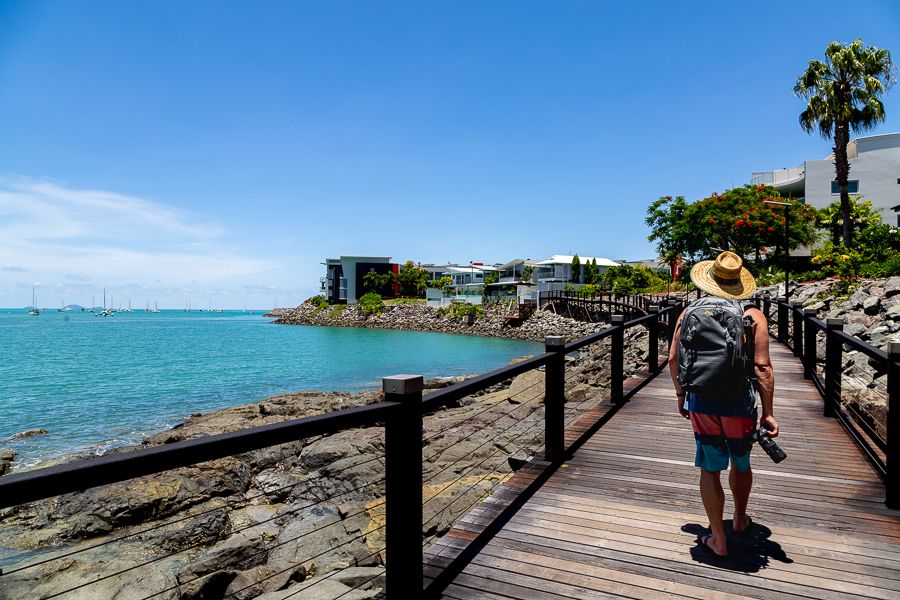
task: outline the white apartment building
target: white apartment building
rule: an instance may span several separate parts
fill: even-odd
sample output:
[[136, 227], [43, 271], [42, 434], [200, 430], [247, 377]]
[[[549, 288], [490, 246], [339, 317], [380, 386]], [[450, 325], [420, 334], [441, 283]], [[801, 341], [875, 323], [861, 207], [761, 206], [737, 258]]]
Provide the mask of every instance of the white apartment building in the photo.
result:
[[[876, 209], [880, 209], [883, 222], [900, 226], [900, 215], [892, 212], [892, 208], [900, 204], [900, 132], [856, 138], [847, 145], [850, 167], [848, 186], [850, 195], [858, 195], [871, 202]], [[783, 196], [799, 199], [816, 208], [822, 208], [840, 198], [839, 189], [835, 180], [834, 157], [832, 155], [820, 160], [807, 160], [800, 166], [753, 173], [751, 179], [753, 185], [765, 184], [773, 186]]]

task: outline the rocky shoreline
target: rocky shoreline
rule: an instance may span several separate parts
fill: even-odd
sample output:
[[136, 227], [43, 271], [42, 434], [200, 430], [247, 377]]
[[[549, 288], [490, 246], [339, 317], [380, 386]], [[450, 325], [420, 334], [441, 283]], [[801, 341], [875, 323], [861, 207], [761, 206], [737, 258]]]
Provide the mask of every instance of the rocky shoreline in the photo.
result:
[[[140, 598], [162, 590], [158, 598], [184, 599], [223, 598], [278, 600], [290, 594], [292, 598], [371, 598], [383, 587], [384, 505], [383, 429], [375, 427], [350, 430], [248, 453], [0, 511], [0, 599], [51, 595], [97, 580], [67, 594], [66, 598]], [[423, 542], [445, 533], [453, 522], [543, 447], [543, 371], [531, 371], [425, 417]], [[188, 418], [184, 424], [146, 439], [142, 446], [157, 445], [379, 402], [380, 391], [355, 394], [314, 392], [278, 395], [263, 401]], [[567, 417], [572, 419], [605, 396], [609, 381], [609, 345], [604, 341], [567, 358]], [[536, 316], [534, 327], [522, 328], [532, 340], [559, 333], [574, 339], [603, 327], [599, 324], [580, 323], [551, 314]], [[647, 352], [644, 328], [626, 331], [626, 376], [644, 368]], [[454, 378], [428, 382], [431, 389], [452, 383]], [[473, 332], [467, 324], [456, 323], [454, 333]], [[478, 332], [494, 330], [484, 322]]]
[[275, 318], [275, 324], [374, 328], [436, 332], [508, 338], [542, 342], [547, 335], [562, 335], [571, 341], [603, 329], [607, 324], [581, 322], [546, 311], [537, 311], [519, 326], [508, 326], [506, 317], [510, 313], [508, 304], [486, 305], [484, 315], [471, 320], [461, 317], [441, 316], [438, 309], [419, 304], [399, 304], [386, 306], [381, 314], [367, 316], [355, 305], [322, 308], [307, 302], [295, 308], [283, 308], [270, 311], [266, 316]]

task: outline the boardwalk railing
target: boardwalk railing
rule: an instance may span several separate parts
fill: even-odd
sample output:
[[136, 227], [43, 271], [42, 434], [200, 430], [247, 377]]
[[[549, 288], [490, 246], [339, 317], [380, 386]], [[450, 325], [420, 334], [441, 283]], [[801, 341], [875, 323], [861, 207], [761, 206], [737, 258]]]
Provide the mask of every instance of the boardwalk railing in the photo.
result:
[[583, 321], [594, 322], [609, 322], [613, 314], [623, 315], [628, 319], [634, 319], [648, 314], [650, 306], [657, 306], [673, 300], [683, 303], [687, 302], [691, 293], [687, 292], [672, 294], [627, 294], [608, 291], [592, 292], [556, 290], [540, 293], [539, 306], [565, 316]]
[[[368, 405], [304, 418], [98, 457], [0, 477], [0, 509], [188, 466], [318, 436], [334, 434], [351, 428], [383, 426], [385, 435], [384, 472], [385, 510], [385, 546], [371, 555], [386, 552], [386, 587], [391, 598], [411, 598], [421, 596], [423, 576], [423, 415], [454, 405], [464, 398], [527, 372], [543, 368], [543, 416], [544, 460], [557, 465], [566, 458], [566, 354], [583, 351], [593, 344], [609, 339], [611, 413], [623, 406], [641, 386], [624, 389], [625, 332], [633, 327], [647, 328], [647, 382], [661, 369], [660, 342], [669, 340], [682, 304], [671, 299], [661, 306], [647, 304], [647, 315], [627, 321], [623, 315], [613, 315], [610, 326], [594, 334], [568, 343], [561, 337], [547, 337], [545, 353], [422, 396], [423, 378], [417, 375], [398, 375], [383, 378], [384, 401]], [[52, 558], [0, 573], [0, 589], [5, 576], [56, 560]], [[79, 584], [79, 588], [125, 573], [127, 569]], [[149, 592], [149, 598], [161, 592]]]
[[[885, 482], [886, 505], [891, 508], [900, 508], [900, 342], [890, 342], [885, 349], [880, 349], [843, 331], [845, 323], [843, 318], [818, 319], [816, 309], [805, 308], [799, 303], [764, 295], [755, 299], [756, 304], [765, 314], [775, 337], [790, 348], [794, 355], [802, 361], [805, 377], [813, 381], [823, 400], [823, 415], [839, 420]], [[863, 412], [856, 401], [860, 393], [878, 397], [884, 403], [887, 415], [883, 422]], [[872, 372], [872, 380], [866, 383], [853, 374], [861, 368]], [[851, 352], [860, 354], [865, 360], [854, 360], [847, 364]]]

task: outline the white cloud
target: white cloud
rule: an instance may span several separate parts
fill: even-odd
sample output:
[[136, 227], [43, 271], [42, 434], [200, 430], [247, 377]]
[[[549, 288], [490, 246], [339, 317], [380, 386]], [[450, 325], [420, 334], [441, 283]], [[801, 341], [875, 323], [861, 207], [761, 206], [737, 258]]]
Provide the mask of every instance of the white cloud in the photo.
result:
[[111, 284], [133, 282], [158, 285], [157, 280], [170, 287], [194, 282], [207, 285], [239, 285], [242, 278], [277, 270], [281, 265], [267, 259], [258, 259], [236, 251], [227, 241], [227, 231], [219, 224], [162, 203], [101, 190], [75, 189], [54, 181], [4, 176], [0, 181], [0, 265], [17, 265], [0, 269], [9, 272], [30, 272], [46, 281], [79, 280]]

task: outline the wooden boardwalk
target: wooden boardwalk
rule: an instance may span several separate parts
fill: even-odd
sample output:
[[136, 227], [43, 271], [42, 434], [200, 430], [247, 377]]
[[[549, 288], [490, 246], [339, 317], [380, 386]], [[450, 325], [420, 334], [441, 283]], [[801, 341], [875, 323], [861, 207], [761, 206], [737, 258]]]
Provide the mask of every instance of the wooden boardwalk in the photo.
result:
[[[557, 470], [536, 462], [521, 470], [425, 553], [426, 582], [440, 597], [461, 599], [480, 598], [785, 598], [900, 598], [900, 511], [885, 509], [882, 482], [837, 422], [822, 416], [822, 402], [813, 385], [803, 379], [801, 365], [785, 347], [773, 342], [772, 351], [776, 374], [775, 413], [783, 431], [778, 441], [790, 456], [777, 466], [757, 447], [753, 453], [755, 481], [748, 511], [757, 523], [749, 536], [729, 535], [729, 559], [718, 559], [696, 544], [698, 534], [705, 533], [707, 523], [697, 487], [698, 471], [693, 465], [694, 443], [689, 423], [676, 413], [674, 392], [666, 370], [653, 380], [579, 446], [569, 461]], [[608, 409], [601, 407], [584, 416], [567, 434], [571, 443]], [[726, 519], [731, 519], [731, 501], [726, 482]]]

